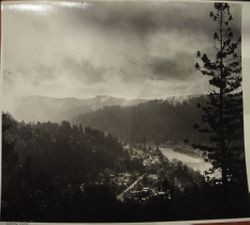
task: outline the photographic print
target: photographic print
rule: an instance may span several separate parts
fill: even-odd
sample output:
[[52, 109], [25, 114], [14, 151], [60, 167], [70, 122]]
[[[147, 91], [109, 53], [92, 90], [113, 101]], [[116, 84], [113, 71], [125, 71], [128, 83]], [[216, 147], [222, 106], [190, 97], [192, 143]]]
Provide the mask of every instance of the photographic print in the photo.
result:
[[247, 180], [244, 145], [241, 61], [241, 5], [233, 3], [145, 1], [23, 1], [2, 3], [2, 152], [1, 221], [47, 222], [130, 222], [194, 220], [249, 217], [249, 194]]

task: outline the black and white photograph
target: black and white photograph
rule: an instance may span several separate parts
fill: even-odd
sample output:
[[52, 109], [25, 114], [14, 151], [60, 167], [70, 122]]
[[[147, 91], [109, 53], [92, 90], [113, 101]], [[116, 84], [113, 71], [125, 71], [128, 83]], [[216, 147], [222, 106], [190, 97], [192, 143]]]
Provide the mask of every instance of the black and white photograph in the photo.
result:
[[247, 179], [244, 134], [242, 60], [242, 8], [240, 4], [231, 2], [190, 2], [150, 0], [98, 1], [11, 1], [2, 3], [1, 91], [2, 95], [2, 144], [1, 221], [43, 222], [134, 222], [224, 219], [250, 217], [250, 198]]

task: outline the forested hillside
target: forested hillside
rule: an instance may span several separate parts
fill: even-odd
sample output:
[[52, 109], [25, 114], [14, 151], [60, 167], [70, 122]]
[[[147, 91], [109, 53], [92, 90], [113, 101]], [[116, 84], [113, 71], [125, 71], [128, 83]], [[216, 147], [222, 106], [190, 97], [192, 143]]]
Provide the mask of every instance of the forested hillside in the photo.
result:
[[[247, 215], [245, 197], [240, 191], [236, 197], [232, 196], [230, 201], [235, 204], [226, 206], [228, 211], [224, 214], [223, 190], [212, 182], [206, 182], [204, 176], [188, 167], [178, 160], [169, 161], [156, 148], [149, 148], [145, 152], [139, 146], [128, 149], [120, 144], [112, 135], [106, 135], [101, 131], [89, 127], [73, 126], [66, 121], [59, 124], [55, 123], [21, 123], [16, 121], [8, 114], [4, 114], [2, 128], [3, 132], [2, 141], [2, 172], [3, 176], [2, 187], [2, 204], [1, 219], [9, 221], [13, 219], [20, 221], [79, 221], [119, 221], [166, 220], [188, 219], [197, 218], [216, 218], [220, 216], [234, 217]], [[232, 186], [232, 191], [239, 190], [238, 186]], [[132, 185], [131, 190], [125, 191]]]
[[[4, 138], [8, 143], [12, 143], [14, 149], [22, 165], [26, 163], [25, 160], [32, 160], [32, 170], [45, 171], [50, 171], [50, 175], [54, 176], [62, 175], [73, 179], [79, 175], [87, 174], [85, 172], [95, 174], [106, 168], [117, 170], [119, 170], [119, 164], [126, 156], [120, 143], [115, 138], [110, 135], [106, 135], [101, 131], [87, 127], [83, 129], [81, 126], [72, 126], [67, 122], [65, 121], [60, 124], [48, 122], [43, 124], [39, 122], [35, 124], [30, 123], [28, 124], [16, 122], [11, 116], [5, 114], [4, 124], [2, 125], [6, 127], [11, 126], [5, 132]], [[78, 179], [84, 179], [84, 177], [78, 177]]]
[[[2, 156], [3, 162], [2, 172], [3, 176], [2, 195], [2, 219], [9, 220], [15, 219], [20, 220], [31, 218], [49, 218], [50, 221], [61, 217], [70, 219], [61, 215], [62, 210], [66, 204], [71, 205], [76, 203], [76, 199], [81, 195], [82, 201], [90, 202], [83, 198], [90, 197], [94, 193], [99, 193], [99, 196], [94, 197], [93, 201], [103, 198], [111, 198], [108, 185], [104, 187], [102, 182], [98, 182], [102, 173], [109, 177], [110, 171], [116, 173], [133, 171], [143, 167], [137, 160], [131, 160], [118, 141], [110, 135], [104, 135], [103, 132], [87, 127], [83, 129], [81, 126], [72, 126], [66, 121], [59, 124], [55, 123], [29, 123], [29, 124], [17, 122], [13, 117], [8, 114], [3, 114], [3, 125], [2, 123], [3, 134], [2, 138], [3, 148]], [[78, 210], [82, 209], [80, 203], [76, 208]], [[69, 211], [69, 216], [74, 213]], [[53, 212], [50, 217], [49, 212]]]
[[[170, 162], [162, 156], [160, 152], [155, 150], [145, 153], [139, 149], [126, 149], [110, 134], [106, 135], [101, 131], [87, 127], [83, 129], [81, 126], [72, 126], [66, 121], [59, 124], [55, 123], [18, 123], [10, 114], [3, 114], [2, 126], [3, 132], [2, 140], [3, 146], [3, 157], [2, 214], [2, 219], [9, 220], [14, 216], [18, 221], [38, 219], [44, 221], [77, 221], [122, 220], [126, 217], [126, 213], [133, 212], [128, 208], [131, 203], [139, 210], [143, 201], [150, 208], [154, 198], [164, 201], [172, 198], [179, 193], [204, 184], [204, 179], [201, 174], [184, 165], [179, 161]], [[119, 200], [116, 196], [121, 193], [141, 175], [142, 179], [135, 195], [133, 191], [126, 196], [127, 200]], [[140, 220], [140, 216], [131, 214], [131, 218]], [[109, 205], [109, 210], [105, 209], [105, 204]], [[150, 189], [145, 192], [144, 187]], [[99, 214], [101, 210], [103, 214]]]
[[122, 106], [113, 106], [105, 107], [94, 112], [80, 115], [72, 120], [73, 124], [81, 124], [84, 126], [90, 126], [112, 134], [120, 138], [121, 140], [132, 143], [141, 143], [148, 142], [161, 143], [170, 141], [175, 142], [183, 142], [185, 139], [191, 142], [200, 141], [206, 141], [207, 140], [206, 136], [193, 130], [194, 125], [200, 122], [201, 118], [201, 112], [196, 106], [201, 103], [203, 103], [208, 99], [205, 95], [175, 104], [167, 100], [153, 100], [134, 106], [120, 107]]

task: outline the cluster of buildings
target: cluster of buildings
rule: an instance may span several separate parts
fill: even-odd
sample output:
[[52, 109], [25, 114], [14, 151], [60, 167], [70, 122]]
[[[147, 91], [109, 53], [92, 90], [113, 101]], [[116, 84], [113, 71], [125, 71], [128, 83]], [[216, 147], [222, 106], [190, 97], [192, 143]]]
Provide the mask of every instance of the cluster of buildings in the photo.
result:
[[[123, 148], [130, 154], [132, 160], [135, 159], [139, 159], [142, 163], [145, 168], [145, 173], [141, 175], [137, 174], [134, 176], [130, 176], [130, 178], [134, 177], [133, 178], [128, 186], [121, 193], [117, 195], [117, 199], [122, 200], [120, 201], [133, 200], [139, 202], [143, 202], [154, 196], [162, 196], [160, 197], [172, 198], [169, 192], [162, 191], [159, 185], [159, 178], [157, 173], [158, 171], [157, 166], [160, 166], [161, 163], [162, 153], [155, 148], [151, 147], [146, 148], [140, 145], [132, 147], [128, 145]], [[120, 182], [124, 184], [124, 180], [127, 181], [125, 174], [124, 176], [120, 177], [121, 181]]]

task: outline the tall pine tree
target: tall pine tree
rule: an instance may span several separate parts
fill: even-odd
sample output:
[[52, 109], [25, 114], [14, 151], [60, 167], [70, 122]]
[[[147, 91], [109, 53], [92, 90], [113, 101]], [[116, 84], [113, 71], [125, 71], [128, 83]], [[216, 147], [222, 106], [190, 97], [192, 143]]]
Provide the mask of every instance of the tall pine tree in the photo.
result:
[[205, 53], [197, 52], [198, 61], [195, 66], [203, 75], [209, 77], [209, 94], [208, 101], [203, 105], [196, 105], [202, 109], [202, 120], [205, 125], [201, 127], [195, 124], [195, 128], [202, 132], [208, 133], [210, 144], [194, 145], [203, 150], [207, 151], [208, 157], [213, 165], [215, 170], [219, 169], [221, 172], [220, 182], [223, 186], [225, 193], [228, 192], [229, 183], [245, 182], [246, 178], [244, 154], [243, 125], [242, 101], [241, 74], [241, 58], [240, 37], [235, 37], [234, 32], [230, 26], [233, 19], [229, 5], [225, 3], [214, 3], [214, 11], [210, 12], [210, 16], [215, 23], [217, 28], [214, 34], [215, 48], [215, 53], [214, 57], [210, 57]]

